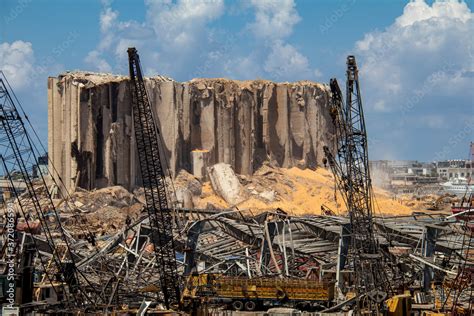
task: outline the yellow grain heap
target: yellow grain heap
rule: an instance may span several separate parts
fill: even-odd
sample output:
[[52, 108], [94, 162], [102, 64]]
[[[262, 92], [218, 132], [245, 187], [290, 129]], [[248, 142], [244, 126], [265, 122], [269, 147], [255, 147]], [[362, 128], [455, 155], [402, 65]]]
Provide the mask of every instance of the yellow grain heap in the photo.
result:
[[[317, 170], [293, 168], [289, 169], [271, 167], [265, 164], [250, 177], [243, 177], [244, 186], [248, 194], [245, 200], [236, 206], [241, 210], [248, 210], [254, 213], [279, 208], [291, 214], [297, 215], [310, 214], [321, 214], [321, 206], [325, 205], [338, 214], [346, 213], [344, 202], [339, 192], [335, 192], [334, 178], [330, 170], [319, 168]], [[397, 200], [391, 197], [390, 192], [375, 188], [376, 200], [374, 204], [375, 214], [394, 215], [408, 215], [417, 210], [417, 206], [409, 200]], [[231, 207], [225, 201], [214, 193], [209, 182], [204, 182], [203, 187], [203, 193], [195, 206], [204, 208], [210, 204], [218, 208], [224, 208]], [[269, 200], [262, 197], [261, 192], [274, 192], [274, 199]]]

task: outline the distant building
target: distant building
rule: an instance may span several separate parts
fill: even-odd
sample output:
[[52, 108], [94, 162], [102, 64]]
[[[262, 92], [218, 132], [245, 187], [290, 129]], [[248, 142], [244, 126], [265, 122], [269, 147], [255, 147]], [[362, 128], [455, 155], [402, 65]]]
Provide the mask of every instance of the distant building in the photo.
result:
[[421, 187], [425, 193], [433, 193], [442, 186], [440, 184], [452, 179], [474, 178], [474, 142], [470, 142], [470, 159], [466, 160], [459, 159], [457, 160], [448, 160], [429, 163], [412, 160], [384, 160], [370, 161], [369, 163], [372, 181], [373, 185], [397, 192], [419, 192]]
[[474, 170], [474, 162], [471, 160], [447, 160], [445, 161], [440, 161], [436, 163], [437, 171], [438, 175], [441, 180], [446, 180], [458, 178], [467, 178], [472, 177]]
[[[14, 196], [14, 191], [12, 187], [12, 183], [13, 181], [13, 186], [17, 194], [23, 193], [27, 188], [26, 184], [23, 180], [22, 174], [17, 169], [10, 174], [12, 182], [5, 176], [0, 176], [0, 203], [2, 203]], [[49, 175], [48, 166], [48, 155], [46, 154], [43, 156], [38, 157], [38, 165], [34, 165], [32, 171], [31, 175], [33, 179], [39, 178], [40, 174], [44, 176]]]
[[33, 166], [33, 178], [39, 178], [39, 177], [41, 173], [44, 177], [45, 176], [49, 174], [48, 165], [48, 155], [47, 153], [43, 156], [38, 157], [38, 165]]
[[[7, 200], [14, 196], [14, 194], [12, 191], [12, 184], [9, 179], [4, 178], [0, 178], [0, 203], [2, 203]], [[20, 180], [11, 180], [13, 181], [13, 185], [18, 195], [25, 191], [27, 187], [25, 182]]]
[[470, 158], [471, 162], [474, 162], [474, 142], [470, 142]]
[[416, 162], [407, 168], [407, 173], [410, 174], [420, 176], [437, 177], [436, 166], [434, 163], [424, 163]]
[[370, 161], [369, 165], [371, 174], [372, 182], [375, 186], [399, 192], [413, 192], [415, 187], [424, 186], [430, 186], [437, 185], [438, 181], [438, 178], [436, 170], [436, 165], [432, 163], [419, 162], [414, 160], [398, 160], [394, 161], [388, 160], [381, 160], [377, 161]]

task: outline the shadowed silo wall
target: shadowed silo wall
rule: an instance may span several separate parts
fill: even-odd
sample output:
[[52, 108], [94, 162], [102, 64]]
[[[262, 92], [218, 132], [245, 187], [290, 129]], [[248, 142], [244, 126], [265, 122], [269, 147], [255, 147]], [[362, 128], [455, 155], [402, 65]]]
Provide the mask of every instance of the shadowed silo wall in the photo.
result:
[[[271, 161], [280, 167], [315, 167], [321, 164], [324, 145], [333, 146], [333, 127], [328, 113], [329, 91], [326, 85], [305, 81], [293, 83], [275, 83], [268, 81], [237, 81], [222, 79], [195, 79], [189, 82], [179, 83], [163, 77], [146, 78], [147, 90], [157, 118], [164, 142], [164, 152], [168, 159], [172, 173], [184, 169], [192, 173], [191, 150], [206, 150], [209, 165], [219, 162], [229, 163], [238, 174], [250, 175], [264, 161]], [[65, 183], [67, 189], [72, 190], [77, 186], [88, 189], [119, 184], [131, 190], [139, 183], [138, 162], [136, 156], [129, 86], [127, 77], [77, 72], [48, 78], [49, 155], [54, 166]]]

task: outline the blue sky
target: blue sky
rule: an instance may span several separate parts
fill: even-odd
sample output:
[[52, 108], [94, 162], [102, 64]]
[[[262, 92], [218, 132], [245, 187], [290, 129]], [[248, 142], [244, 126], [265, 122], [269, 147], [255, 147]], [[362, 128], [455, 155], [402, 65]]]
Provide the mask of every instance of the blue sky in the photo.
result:
[[468, 158], [468, 143], [474, 140], [474, 19], [472, 1], [443, 1], [311, 0], [249, 0], [237, 1], [215, 0], [140, 1], [122, 0], [109, 1], [29, 0], [0, 0], [0, 69], [4, 70], [45, 143], [47, 135], [47, 107], [46, 78], [68, 70], [104, 71], [127, 74], [126, 46], [136, 46], [141, 56], [143, 67], [148, 75], [164, 74], [182, 82], [197, 77], [226, 77], [236, 79], [262, 78], [278, 81], [312, 80], [327, 83], [332, 76], [344, 83], [345, 55], [355, 54], [360, 68], [361, 84], [370, 141], [370, 159], [403, 159], [434, 160]]

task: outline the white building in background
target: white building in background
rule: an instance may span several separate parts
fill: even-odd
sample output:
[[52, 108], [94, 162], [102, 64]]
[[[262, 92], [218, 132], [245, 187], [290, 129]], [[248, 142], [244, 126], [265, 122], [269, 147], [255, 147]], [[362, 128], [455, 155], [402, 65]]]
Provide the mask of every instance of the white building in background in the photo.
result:
[[436, 171], [436, 165], [433, 163], [427, 163], [410, 160], [403, 161], [403, 160], [392, 161], [388, 160], [379, 160], [377, 161], [370, 161], [370, 168], [372, 183], [377, 186], [387, 189], [397, 189], [409, 187], [417, 185], [428, 185], [437, 183], [438, 179]]
[[[8, 179], [4, 177], [0, 177], [0, 204], [14, 196], [14, 192], [12, 192], [12, 184], [9, 179]], [[13, 185], [18, 194], [19, 194], [23, 193], [26, 189], [27, 187], [25, 182], [21, 180], [13, 180]]]
[[441, 161], [436, 163], [437, 171], [438, 175], [441, 180], [445, 180], [465, 178], [469, 178], [473, 176], [474, 168], [474, 162], [470, 160], [448, 160], [446, 161]]
[[442, 183], [449, 181], [456, 185], [462, 182], [474, 183], [474, 142], [470, 142], [470, 146], [469, 159], [465, 160], [460, 159], [456, 160], [448, 160], [429, 163], [421, 162], [413, 160], [375, 160], [369, 162], [372, 181], [373, 185], [398, 192], [411, 192], [415, 187], [419, 188], [422, 187], [427, 190], [431, 189], [435, 190], [440, 188]]

